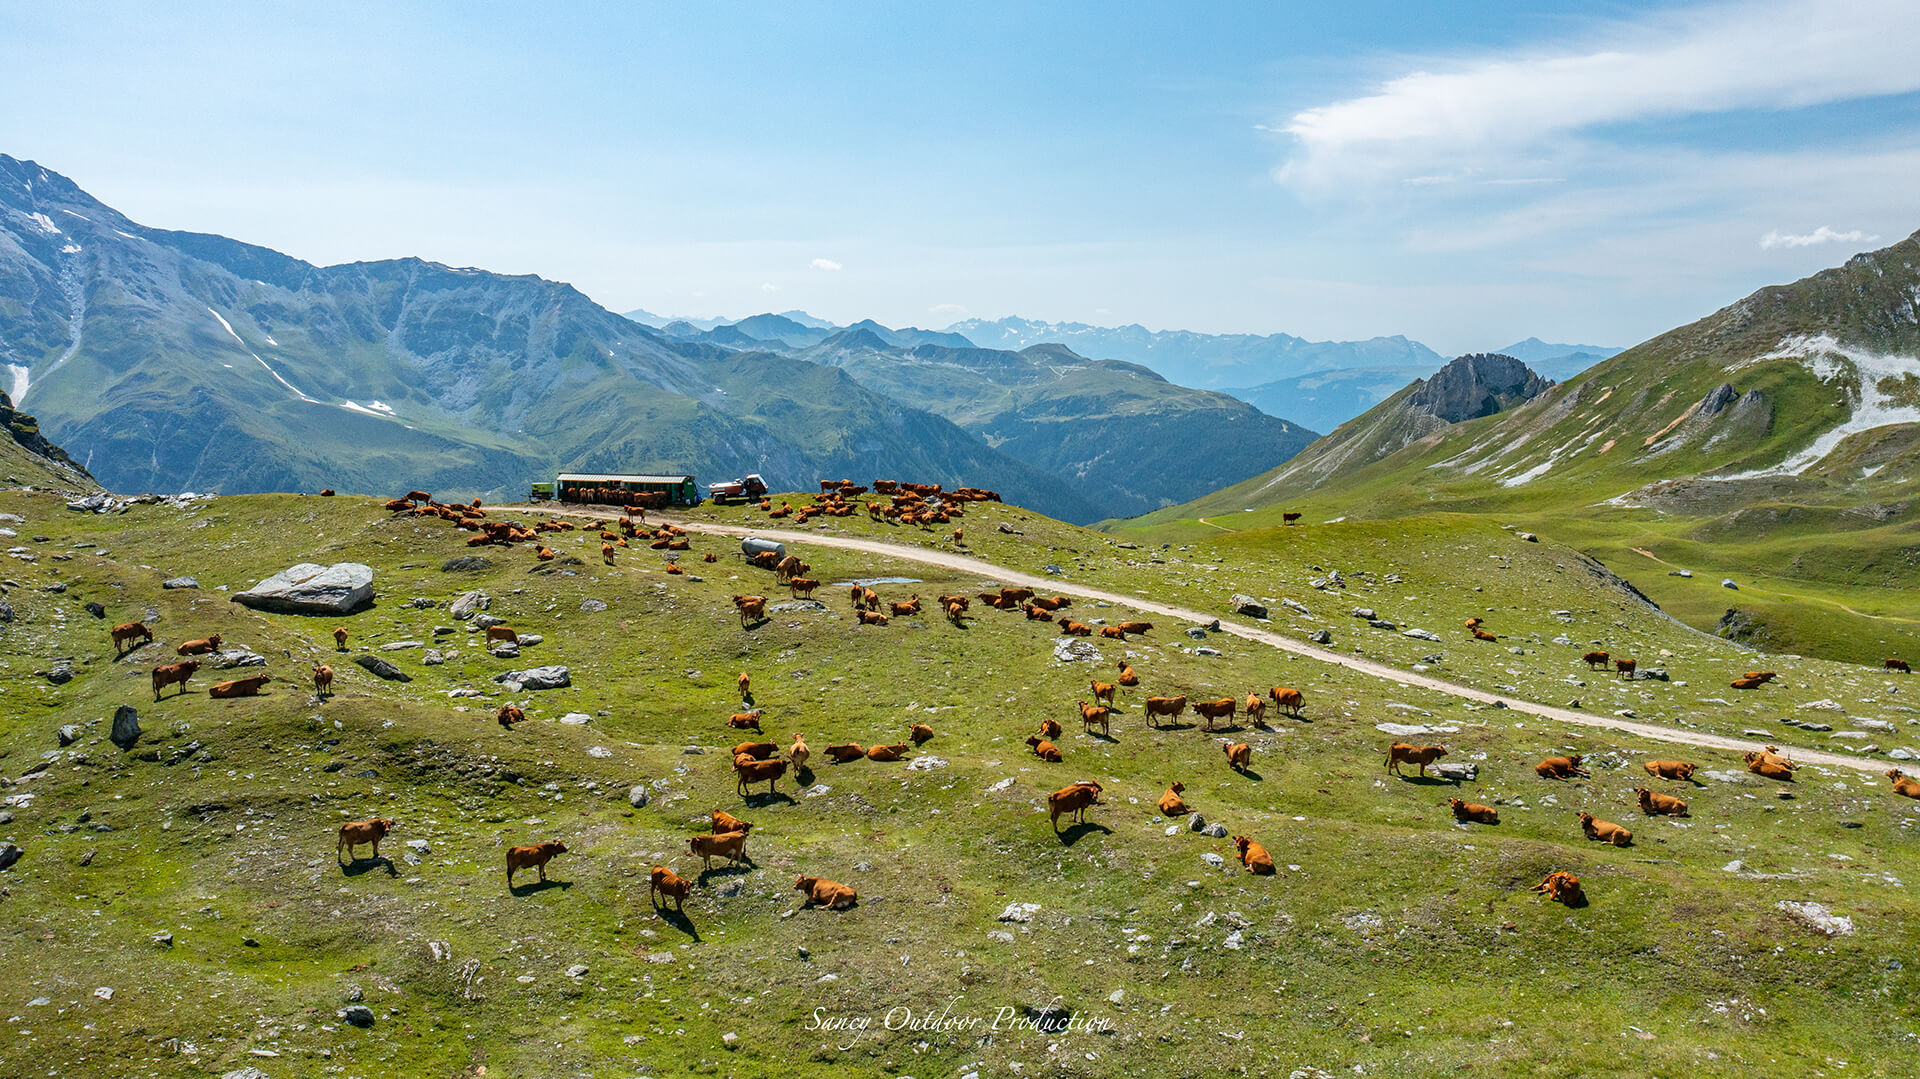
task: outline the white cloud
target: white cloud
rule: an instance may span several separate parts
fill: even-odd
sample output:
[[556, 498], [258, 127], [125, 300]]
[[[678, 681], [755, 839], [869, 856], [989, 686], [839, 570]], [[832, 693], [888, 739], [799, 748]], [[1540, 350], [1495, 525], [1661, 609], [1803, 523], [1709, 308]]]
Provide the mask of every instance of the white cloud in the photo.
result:
[[825, 271], [841, 271], [843, 267], [841, 263], [822, 257], [818, 257], [811, 260], [810, 265], [813, 268]]
[[781, 286], [770, 282], [763, 282], [758, 289], [764, 293], [772, 293], [781, 291]]
[[1759, 240], [1761, 249], [1786, 248], [1798, 248], [1834, 242], [1866, 244], [1879, 240], [1879, 236], [1867, 234], [1859, 230], [1837, 232], [1823, 225], [1808, 234], [1784, 234], [1778, 231], [1770, 231]]
[[929, 313], [945, 315], [962, 315], [967, 313], [967, 309], [962, 305], [951, 303], [941, 303], [928, 308]]
[[1571, 45], [1435, 65], [1389, 80], [1374, 93], [1300, 111], [1281, 126], [1296, 141], [1296, 155], [1275, 174], [1283, 182], [1308, 190], [1334, 191], [1357, 181], [1443, 175], [1508, 151], [1559, 157], [1578, 133], [1600, 125], [1745, 109], [1784, 109], [1920, 90], [1920, 64], [1913, 59], [1913, 43], [1920, 38], [1920, 5], [1908, 0], [1768, 0], [1717, 6], [1597, 27], [1587, 39]]

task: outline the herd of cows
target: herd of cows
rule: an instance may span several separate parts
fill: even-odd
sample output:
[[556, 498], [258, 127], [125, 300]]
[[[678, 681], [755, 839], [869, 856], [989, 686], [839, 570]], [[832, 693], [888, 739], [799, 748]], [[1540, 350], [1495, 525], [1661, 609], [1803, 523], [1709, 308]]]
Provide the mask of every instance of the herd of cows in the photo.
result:
[[[1298, 689], [1276, 685], [1262, 692], [1190, 701], [1186, 695], [1144, 697], [1140, 710], [1149, 727], [1159, 729], [1162, 718], [1175, 725], [1190, 707], [1208, 734], [1242, 714], [1254, 727], [1266, 730], [1265, 707], [1302, 719], [1305, 697]], [[953, 625], [963, 627], [976, 599], [990, 609], [1021, 612], [1028, 621], [1054, 623], [1063, 636], [1091, 637], [1095, 628], [1062, 614], [1073, 602], [1066, 596], [1042, 597], [1029, 588], [1009, 587], [975, 594], [940, 594], [937, 607]], [[937, 486], [880, 480], [871, 486], [891, 503], [866, 503], [873, 518], [930, 526], [964, 513], [964, 502], [998, 499], [989, 491], [941, 492]], [[564, 521], [545, 521], [532, 528], [485, 520], [481, 504], [447, 506], [416, 490], [386, 506], [397, 513], [439, 517], [478, 533], [469, 543], [511, 545], [575, 527]], [[775, 741], [743, 742], [730, 747], [737, 794], [751, 806], [759, 783], [773, 796], [789, 769], [803, 775], [813, 752], [797, 731], [783, 757]], [[715, 808], [709, 833], [689, 836], [688, 851], [710, 868], [715, 857], [752, 865], [744, 847], [754, 825]], [[1122, 658], [1113, 682], [1090, 680], [1092, 702], [1075, 701], [1085, 732], [1111, 740], [1117, 692], [1142, 686], [1138, 673]], [[616, 532], [601, 531], [603, 557], [611, 564], [614, 548], [639, 537], [660, 551], [690, 551], [685, 531], [671, 524], [643, 532], [644, 506], [629, 504]], [[848, 596], [859, 625], [879, 627], [923, 613], [919, 595], [885, 603], [871, 587], [853, 583]], [[821, 584], [798, 556], [748, 547], [744, 551], [748, 564], [770, 571], [796, 597], [810, 595]], [[1049, 823], [1058, 835], [1062, 816], [1080, 826], [1105, 791], [1100, 783], [1081, 779], [1047, 795]], [[338, 832], [337, 854], [354, 860], [358, 846], [371, 845], [373, 859], [396, 822], [378, 818], [344, 824]], [[857, 904], [856, 889], [822, 877], [802, 876], [795, 882], [807, 905], [842, 910]], [[511, 890], [516, 872], [533, 869], [544, 883], [548, 861], [568, 850], [562, 841], [508, 848], [505, 873]], [[822, 750], [834, 763], [905, 761], [910, 742], [864, 746], [851, 742], [828, 745]], [[1448, 748], [1395, 742], [1387, 750], [1386, 771], [1407, 779], [1401, 765], [1414, 765], [1422, 779]], [[816, 514], [847, 515], [851, 498], [868, 490], [845, 481], [824, 481], [816, 502], [797, 511], [801, 520]], [[662, 864], [650, 871], [650, 898], [657, 908], [668, 899], [680, 911], [694, 884]], [[1791, 783], [1798, 766], [1772, 746], [1743, 756], [1749, 771], [1768, 779]], [[1063, 764], [1060, 723], [1049, 717], [1024, 742], [1038, 761]], [[726, 718], [727, 729], [763, 734], [764, 711], [752, 706], [751, 675], [742, 671], [736, 680], [744, 710]], [[1620, 847], [1633, 845], [1632, 831], [1582, 810], [1576, 815], [1586, 838]], [[1685, 799], [1645, 787], [1635, 787], [1638, 808], [1646, 817], [1689, 815]], [[1571, 907], [1586, 904], [1579, 879], [1556, 870], [1532, 890]], [[1249, 836], [1231, 836], [1235, 856], [1251, 874], [1272, 875], [1276, 865], [1266, 849]], [[153, 667], [152, 680], [157, 701], [167, 686], [185, 688], [201, 661], [190, 658]], [[1533, 768], [1543, 780], [1562, 781], [1590, 777], [1579, 755], [1548, 757]], [[1697, 785], [1694, 763], [1654, 759], [1642, 765], [1654, 780]], [[116, 659], [155, 640], [147, 625], [132, 622], [112, 627]], [[1498, 825], [1496, 808], [1451, 797], [1446, 804], [1461, 824]], [[208, 691], [213, 698], [254, 697], [270, 679], [257, 674], [218, 683]], [[768, 617], [765, 595], [734, 595], [743, 632], [750, 631]], [[1176, 779], [1154, 804], [1165, 818], [1193, 812], [1181, 797], [1186, 785]], [[1150, 622], [1124, 621], [1098, 628], [1099, 637], [1123, 642], [1154, 630]], [[1228, 768], [1245, 775], [1251, 769], [1251, 743], [1220, 740]], [[1582, 657], [1589, 667], [1612, 667], [1624, 677], [1633, 677], [1636, 662], [1596, 650]], [[221, 651], [219, 635], [180, 643], [177, 655], [196, 658]], [[1920, 800], [1920, 783], [1894, 768], [1885, 773], [1897, 795]], [[313, 667], [314, 692], [323, 699], [331, 692], [333, 670], [322, 663]], [[1776, 677], [1773, 672], [1746, 672], [1730, 685], [1756, 690]], [[503, 704], [495, 717], [505, 729], [526, 718], [517, 705]], [[936, 736], [927, 724], [908, 724], [908, 740], [917, 748]], [[1498, 640], [1477, 617], [1465, 623], [1476, 639]], [[488, 639], [517, 637], [509, 626], [491, 626]], [[346, 650], [347, 629], [333, 630], [337, 649]], [[1889, 658], [1887, 670], [1908, 672], [1907, 663]], [[542, 544], [535, 552], [541, 562], [556, 556]], [[785, 516], [768, 501], [760, 505], [771, 517]], [[667, 572], [680, 572], [671, 555]]]

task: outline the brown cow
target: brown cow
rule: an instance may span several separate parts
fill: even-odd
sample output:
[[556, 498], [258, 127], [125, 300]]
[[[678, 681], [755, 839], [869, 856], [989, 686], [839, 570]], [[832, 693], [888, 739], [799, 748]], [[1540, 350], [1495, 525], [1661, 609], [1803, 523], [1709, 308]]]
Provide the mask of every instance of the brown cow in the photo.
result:
[[1124, 660], [1118, 661], [1119, 673], [1117, 681], [1120, 686], [1127, 687], [1136, 687], [1140, 684], [1135, 670]]
[[888, 613], [894, 617], [905, 617], [919, 614], [922, 608], [916, 592], [906, 602], [892, 601], [888, 603]]
[[1563, 871], [1552, 872], [1530, 891], [1546, 895], [1551, 899], [1571, 907], [1580, 907], [1587, 903], [1578, 878], [1573, 874]]
[[1236, 698], [1228, 697], [1209, 701], [1194, 701], [1191, 706], [1196, 713], [1206, 719], [1205, 731], [1213, 731], [1215, 721], [1224, 718], [1230, 720], [1236, 713], [1238, 702]]
[[1232, 840], [1239, 858], [1247, 869], [1255, 875], [1271, 875], [1275, 873], [1275, 866], [1272, 858], [1263, 846], [1244, 836], [1233, 836]]
[[1489, 824], [1498, 824], [1497, 810], [1491, 807], [1475, 803], [1467, 802], [1457, 798], [1451, 798], [1447, 803], [1455, 819], [1461, 822], [1475, 822]]
[[776, 793], [778, 779], [785, 774], [788, 764], [786, 760], [774, 760], [754, 762], [742, 762], [736, 759], [735, 766], [737, 777], [737, 791], [743, 798], [749, 796], [749, 786], [765, 781], [769, 783], [769, 795]]
[[716, 856], [726, 856], [732, 864], [738, 865], [745, 858], [751, 865], [751, 860], [746, 858], [743, 846], [748, 834], [744, 830], [719, 834], [689, 836], [689, 853], [703, 857], [703, 868], [711, 868], [711, 859]]
[[1175, 780], [1163, 794], [1156, 805], [1162, 815], [1170, 818], [1186, 814], [1191, 811], [1180, 797], [1185, 788], [1183, 783]]
[[1617, 673], [1624, 677], [1631, 678], [1637, 669], [1637, 659], [1615, 659], [1614, 663]]
[[567, 851], [565, 843], [557, 841], [548, 841], [536, 845], [511, 847], [506, 852], [507, 879], [511, 889], [515, 871], [536, 867], [541, 883], [546, 881], [545, 866], [551, 858]]
[[603, 542], [600, 549], [605, 564], [610, 565], [614, 565], [614, 554], [615, 548], [611, 543]]
[[804, 770], [807, 762], [810, 757], [810, 749], [800, 733], [796, 732], [793, 736], [793, 743], [789, 749], [789, 757], [796, 771]]
[[1610, 659], [1609, 653], [1605, 651], [1592, 651], [1583, 655], [1582, 659], [1591, 668], [1604, 668], [1608, 663]]
[[510, 730], [513, 724], [523, 722], [526, 718], [523, 711], [517, 706], [510, 703], [501, 705], [496, 714], [496, 719], [500, 726]]
[[846, 763], [853, 760], [862, 759], [865, 755], [865, 748], [856, 743], [844, 743], [844, 744], [828, 746], [825, 751], [830, 758], [837, 763]]
[[1044, 761], [1058, 763], [1062, 761], [1062, 755], [1054, 743], [1035, 735], [1025, 740], [1025, 744], [1029, 745], [1036, 756]]
[[1672, 760], [1643, 761], [1643, 768], [1651, 776], [1662, 779], [1691, 781], [1696, 767], [1692, 763]]
[[1029, 620], [1044, 622], [1054, 622], [1054, 614], [1029, 603], [1025, 609], [1025, 617]]
[[1478, 616], [1465, 619], [1464, 626], [1470, 630], [1478, 628], [1483, 624], [1483, 620]]
[[1768, 679], [1752, 676], [1744, 676], [1730, 682], [1730, 687], [1738, 689], [1755, 689], [1766, 683]]
[[751, 701], [751, 680], [748, 673], [743, 672], [738, 675], [737, 680], [738, 691], [742, 701]]
[[1062, 619], [1059, 623], [1061, 633], [1065, 635], [1087, 637], [1092, 635], [1092, 626], [1068, 619]]
[[1296, 511], [1283, 511], [1283, 526], [1291, 525], [1295, 522], [1302, 516], [1302, 512]]
[[743, 628], [765, 617], [766, 600], [765, 596], [735, 595], [732, 599], [737, 609]]
[[331, 667], [327, 665], [315, 665], [313, 669], [313, 682], [316, 694], [321, 697], [330, 696], [334, 673]]
[[1163, 715], [1175, 720], [1185, 711], [1188, 703], [1185, 695], [1174, 697], [1148, 697], [1144, 703], [1145, 715], [1150, 725], [1156, 726], [1155, 717]]
[[[732, 750], [732, 755], [736, 758], [745, 755], [751, 760], [763, 760], [771, 758], [778, 748], [777, 744], [772, 742], [744, 742], [735, 745]], [[716, 827], [715, 831], [724, 830]]]
[[115, 626], [110, 632], [111, 638], [116, 650], [116, 656], [123, 655], [135, 646], [122, 647], [124, 643], [138, 638], [143, 643], [151, 643], [153, 639], [151, 631], [142, 622], [136, 621]]
[[1041, 737], [1051, 739], [1060, 737], [1062, 730], [1061, 724], [1050, 718], [1042, 720], [1039, 729]]
[[1750, 771], [1768, 778], [1792, 782], [1796, 768], [1793, 763], [1770, 752], [1766, 753], [1749, 752], [1743, 755]]
[[1397, 775], [1405, 775], [1400, 769], [1401, 763], [1413, 763], [1417, 765], [1421, 776], [1425, 776], [1425, 768], [1449, 752], [1445, 747], [1436, 745], [1420, 746], [1396, 742], [1390, 746], [1388, 759], [1386, 763], [1387, 769]]
[[1888, 658], [1883, 661], [1885, 669], [1891, 671], [1897, 671], [1903, 673], [1911, 673], [1910, 665], [1906, 661], [1896, 658]]
[[935, 737], [935, 733], [930, 726], [923, 724], [910, 724], [910, 739], [915, 746], [921, 745]]
[[879, 595], [872, 588], [862, 586], [860, 604], [866, 611], [878, 613], [881, 601]]
[[208, 638], [191, 640], [179, 645], [176, 650], [177, 654], [183, 656], [192, 656], [208, 654], [220, 650], [223, 641], [219, 635], [212, 635]]
[[1492, 642], [1498, 641], [1499, 637], [1495, 634], [1482, 628], [1474, 627], [1471, 631], [1473, 638], [1477, 640]]
[[379, 860], [378, 842], [388, 834], [396, 823], [391, 819], [377, 818], [370, 820], [345, 824], [340, 827], [337, 849], [337, 859], [343, 851], [352, 863], [359, 860], [353, 851], [357, 845], [371, 843], [373, 848], [372, 859]]
[[1109, 718], [1112, 710], [1108, 707], [1101, 705], [1090, 705], [1081, 700], [1078, 704], [1084, 728], [1089, 729], [1095, 726], [1099, 727], [1103, 735], [1110, 735]]
[[348, 630], [344, 627], [338, 627], [332, 632], [336, 642], [336, 651], [346, 651], [348, 636]]
[[797, 576], [787, 581], [791, 596], [795, 598], [810, 597], [813, 591], [817, 589], [820, 584], [819, 580]]
[[743, 834], [750, 832], [752, 823], [737, 818], [715, 807], [711, 812], [712, 830], [713, 834], [720, 835], [736, 832]]
[[795, 888], [808, 893], [802, 909], [810, 909], [818, 904], [832, 910], [844, 910], [857, 905], [857, 892], [854, 888], [823, 878], [802, 876], [797, 878]]
[[519, 636], [512, 627], [504, 625], [495, 625], [485, 628], [485, 640], [489, 647], [495, 642], [510, 642], [518, 646]]
[[217, 683], [209, 689], [209, 697], [217, 699], [223, 699], [258, 695], [261, 689], [270, 679], [270, 675], [261, 674]]
[[728, 719], [728, 724], [730, 728], [743, 730], [750, 729], [758, 733], [762, 731], [760, 720], [763, 712], [757, 709], [749, 712], [733, 714]]
[[1251, 746], [1247, 743], [1236, 743], [1223, 746], [1223, 750], [1230, 765], [1235, 771], [1246, 771], [1250, 764]]
[[944, 606], [947, 619], [957, 627], [963, 626], [963, 618], [968, 606], [962, 602], [946, 602]]
[[1895, 793], [1909, 798], [1920, 799], [1920, 783], [1908, 777], [1900, 769], [1890, 769], [1885, 774], [1890, 780]]
[[1632, 846], [1632, 833], [1620, 825], [1594, 817], [1590, 814], [1583, 811], [1578, 814], [1582, 829], [1588, 839], [1609, 843], [1618, 847]]
[[1634, 788], [1641, 810], [1646, 815], [1688, 816], [1688, 805], [1684, 800], [1665, 794], [1651, 791], [1646, 788]]
[[676, 910], [683, 910], [684, 899], [690, 893], [691, 883], [664, 866], [654, 865], [650, 872], [650, 901], [656, 906], [660, 905], [659, 896], [670, 898], [674, 901]]
[[1743, 673], [1742, 677], [1744, 678], [1757, 680], [1763, 684], [1774, 680], [1779, 676], [1774, 672], [1767, 672], [1749, 671]]
[[1536, 773], [1542, 778], [1553, 779], [1566, 779], [1576, 777], [1590, 777], [1591, 773], [1581, 767], [1583, 756], [1575, 755], [1555, 757], [1544, 760], [1535, 766]]
[[407, 500], [420, 503], [427, 503], [432, 501], [432, 497], [429, 493], [418, 490], [412, 490], [403, 497]]
[[1092, 695], [1098, 700], [1104, 701], [1109, 707], [1113, 705], [1116, 688], [1115, 684], [1101, 682], [1093, 679], [1090, 684]]
[[1115, 628], [1124, 634], [1144, 635], [1154, 628], [1153, 623], [1141, 621], [1124, 621], [1117, 624]]
[[180, 684], [184, 694], [186, 682], [199, 669], [200, 663], [196, 660], [186, 660], [153, 668], [152, 682], [156, 700], [161, 699], [161, 691], [165, 686], [176, 683]]
[[907, 743], [898, 743], [891, 745], [873, 745], [869, 747], [866, 755], [868, 759], [877, 762], [897, 762], [903, 759], [903, 755], [907, 748]]
[[[1103, 626], [1099, 628], [1099, 635], [1104, 639], [1125, 640], [1125, 634], [1115, 626]], [[1076, 623], [1068, 623], [1072, 625]]]
[[888, 624], [888, 616], [865, 610], [860, 610], [857, 614], [858, 621], [862, 625], [884, 626]]
[[1052, 828], [1058, 833], [1058, 820], [1062, 815], [1073, 814], [1076, 823], [1085, 823], [1084, 813], [1088, 807], [1100, 804], [1097, 799], [1102, 792], [1101, 784], [1091, 781], [1081, 781], [1051, 793], [1047, 798]]
[[1285, 711], [1293, 718], [1300, 718], [1304, 703], [1304, 697], [1301, 691], [1285, 687], [1273, 687], [1268, 693], [1278, 708]]
[[1250, 692], [1242, 706], [1249, 723], [1258, 727], [1264, 727], [1264, 710], [1268, 701], [1257, 692]]

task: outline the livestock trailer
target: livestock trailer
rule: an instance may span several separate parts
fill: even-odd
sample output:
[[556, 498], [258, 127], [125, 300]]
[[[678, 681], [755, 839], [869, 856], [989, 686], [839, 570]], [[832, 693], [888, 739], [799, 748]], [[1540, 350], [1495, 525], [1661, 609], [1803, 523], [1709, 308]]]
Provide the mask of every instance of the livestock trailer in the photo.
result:
[[560, 473], [552, 484], [552, 496], [563, 502], [622, 505], [620, 504], [695, 506], [701, 502], [695, 477], [690, 475]]

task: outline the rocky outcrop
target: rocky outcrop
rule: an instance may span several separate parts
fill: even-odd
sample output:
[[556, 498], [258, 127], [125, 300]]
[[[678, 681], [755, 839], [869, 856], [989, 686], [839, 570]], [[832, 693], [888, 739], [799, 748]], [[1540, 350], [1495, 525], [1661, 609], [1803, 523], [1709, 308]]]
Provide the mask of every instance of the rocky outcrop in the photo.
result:
[[71, 459], [65, 451], [45, 438], [35, 417], [16, 409], [10, 396], [0, 391], [0, 424], [17, 444], [28, 451], [64, 467], [89, 481], [94, 479], [83, 466]]
[[1494, 414], [1530, 400], [1553, 386], [1553, 382], [1542, 377], [1513, 357], [1496, 354], [1470, 354], [1458, 357], [1417, 387], [1407, 401], [1408, 409], [1421, 411], [1450, 424]]
[[339, 563], [326, 567], [302, 562], [262, 581], [252, 589], [235, 594], [231, 600], [255, 609], [284, 613], [338, 615], [349, 614], [369, 604], [373, 598], [373, 569], [362, 563]]

